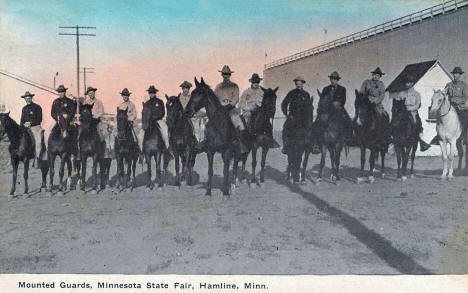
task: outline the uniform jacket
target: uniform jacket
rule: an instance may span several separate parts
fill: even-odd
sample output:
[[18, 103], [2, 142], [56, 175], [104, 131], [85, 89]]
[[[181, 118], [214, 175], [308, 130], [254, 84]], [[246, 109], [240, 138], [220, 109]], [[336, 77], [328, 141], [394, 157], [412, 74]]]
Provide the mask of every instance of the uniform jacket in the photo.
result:
[[146, 103], [147, 105], [152, 106], [156, 108], [156, 112], [155, 110], [156, 116], [154, 117], [158, 120], [160, 120], [164, 118], [165, 114], [165, 109], [164, 102], [160, 99], [156, 97], [152, 97], [154, 98], [150, 98]]
[[84, 104], [94, 104], [93, 108], [92, 109], [92, 115], [94, 119], [100, 119], [104, 114], [104, 107], [102, 101], [101, 101], [96, 98], [93, 100], [92, 100], [89, 98], [87, 98], [84, 102]]
[[24, 125], [25, 122], [29, 122], [31, 123], [31, 127], [36, 126], [41, 124], [42, 120], [42, 109], [38, 104], [32, 103], [23, 107], [21, 116], [21, 120], [20, 125]]
[[224, 82], [225, 81], [222, 82], [216, 86], [215, 91], [214, 91], [220, 102], [223, 106], [230, 104], [230, 105], [234, 106], [238, 103], [239, 99], [239, 88], [237, 84], [230, 81]]
[[61, 97], [56, 99], [55, 99], [52, 105], [51, 110], [51, 115], [53, 119], [57, 121], [57, 116], [60, 111], [64, 111], [68, 114], [70, 118], [74, 117], [76, 113], [76, 106], [77, 106], [75, 101], [69, 98], [65, 97]]
[[263, 91], [260, 87], [258, 89], [254, 89], [250, 87], [243, 92], [240, 98], [240, 101], [238, 105], [241, 111], [241, 113], [247, 112], [251, 112], [261, 106], [264, 92]]
[[339, 85], [334, 86], [330, 85], [325, 87], [324, 87], [322, 91], [322, 96], [320, 99], [318, 109], [318, 114], [325, 113], [327, 112], [329, 106], [334, 102], [338, 102], [343, 106], [345, 105], [346, 99], [346, 90], [343, 86]]
[[407, 110], [414, 113], [418, 111], [418, 110], [421, 106], [421, 97], [419, 93], [413, 88], [409, 88], [411, 89], [404, 90], [398, 93], [398, 94], [395, 98], [395, 99], [400, 100], [405, 100], [405, 105]]
[[130, 121], [134, 122], [137, 118], [137, 114], [135, 105], [130, 100], [126, 102], [123, 102], [117, 107], [122, 110], [128, 109], [127, 110], [128, 121]]
[[367, 95], [369, 100], [373, 103], [376, 104], [380, 104], [384, 100], [385, 94], [385, 87], [382, 81], [378, 80], [379, 81], [376, 81], [369, 79], [364, 81], [361, 87], [360, 92], [362, 94]]
[[313, 102], [308, 92], [302, 89], [292, 89], [287, 95], [282, 102], [281, 107], [282, 112], [286, 117], [288, 114], [289, 109], [289, 115], [297, 116], [303, 119], [313, 118]]
[[467, 105], [467, 98], [468, 100], [467, 93], [468, 91], [467, 86], [465, 82], [460, 80], [458, 81], [453, 81], [447, 84], [445, 88], [448, 96], [449, 96], [451, 102], [455, 103], [457, 105], [462, 105], [466, 103]]

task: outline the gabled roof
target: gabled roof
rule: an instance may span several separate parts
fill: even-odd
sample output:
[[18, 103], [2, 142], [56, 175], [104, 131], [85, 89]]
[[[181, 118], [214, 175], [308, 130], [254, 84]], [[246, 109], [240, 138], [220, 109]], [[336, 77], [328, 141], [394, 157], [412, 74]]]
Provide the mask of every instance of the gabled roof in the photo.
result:
[[410, 64], [406, 66], [403, 70], [392, 82], [387, 88], [386, 91], [391, 92], [398, 92], [406, 89], [405, 85], [407, 76], [412, 75], [415, 79], [415, 84], [432, 68], [436, 65], [438, 65], [445, 71], [449, 77], [450, 75], [440, 63], [438, 60], [429, 61], [418, 63]]

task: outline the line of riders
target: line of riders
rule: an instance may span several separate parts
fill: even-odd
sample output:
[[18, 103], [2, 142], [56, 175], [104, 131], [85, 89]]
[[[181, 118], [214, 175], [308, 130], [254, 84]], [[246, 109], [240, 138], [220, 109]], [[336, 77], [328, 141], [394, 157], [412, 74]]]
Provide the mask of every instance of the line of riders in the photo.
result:
[[[287, 154], [294, 140], [288, 139], [289, 132], [285, 130], [292, 124], [302, 126], [318, 132], [327, 126], [330, 109], [338, 113], [345, 126], [345, 139], [350, 146], [354, 143], [353, 124], [360, 122], [356, 117], [353, 121], [345, 109], [346, 97], [346, 89], [339, 84], [340, 76], [336, 71], [329, 75], [330, 85], [323, 88], [318, 105], [317, 118], [313, 123], [313, 101], [309, 93], [302, 88], [306, 82], [304, 78], [299, 76], [294, 79], [295, 88], [288, 93], [281, 104], [281, 110], [287, 118], [283, 130], [283, 153]], [[247, 127], [252, 114], [261, 105], [264, 92], [260, 86], [261, 79], [258, 74], [254, 73], [249, 80], [252, 85], [239, 96], [239, 86], [230, 80], [233, 71], [226, 64], [220, 71], [223, 81], [216, 86], [214, 92], [221, 105], [229, 109], [228, 113], [237, 133], [241, 153], [245, 153], [249, 150], [246, 146], [252, 138]], [[34, 94], [27, 92], [20, 97], [25, 99], [27, 105], [22, 109], [21, 124], [29, 129], [34, 139], [37, 158], [46, 153], [41, 147], [41, 141], [48, 142], [41, 127], [42, 117], [42, 110], [40, 106], [32, 101]], [[378, 66], [371, 74], [373, 78], [363, 81], [360, 91], [374, 107], [375, 122], [379, 120], [385, 125], [390, 123], [389, 116], [382, 105], [385, 94], [385, 86], [380, 79], [384, 74]], [[413, 87], [416, 81], [414, 76], [408, 75], [405, 82], [407, 90], [401, 91], [395, 99], [405, 101], [406, 110], [410, 113], [410, 119], [420, 134], [420, 151], [426, 151], [430, 145], [422, 140], [422, 123], [417, 111], [421, 105], [421, 96]], [[468, 110], [467, 93], [467, 86], [460, 78], [464, 72], [457, 65], [452, 72], [453, 80], [446, 85], [445, 91], [460, 117], [465, 117]], [[109, 144], [111, 149], [114, 142], [111, 138], [106, 141], [109, 125], [102, 120], [104, 113], [104, 105], [96, 96], [97, 88], [88, 87], [86, 91], [87, 98], [83, 101], [84, 105], [92, 105], [92, 116], [96, 120], [98, 133], [102, 140]], [[76, 125], [80, 123], [76, 116], [77, 101], [76, 96], [72, 99], [66, 96], [67, 89], [61, 84], [56, 90], [60, 96], [52, 103], [51, 115], [54, 120], [58, 122], [58, 113], [67, 113], [70, 118], [74, 118]], [[170, 155], [168, 131], [164, 118], [165, 114], [165, 106], [163, 101], [157, 97], [158, 90], [152, 84], [147, 90], [150, 99], [146, 103], [157, 108], [157, 115], [156, 119], [168, 154]], [[193, 129], [197, 139], [196, 152], [203, 152], [206, 148], [206, 142], [203, 131], [207, 119], [205, 110], [201, 109], [191, 120]], [[130, 99], [131, 92], [126, 88], [119, 92], [123, 100], [118, 109], [127, 110], [128, 119], [133, 129], [137, 116], [135, 105]], [[185, 80], [180, 86], [182, 90], [178, 97], [182, 106], [186, 107], [191, 97], [190, 90], [192, 84]], [[142, 131], [133, 131], [134, 138], [142, 151]], [[312, 153], [320, 152], [317, 145], [314, 145]], [[268, 132], [273, 141], [272, 125]], [[78, 129], [76, 136], [78, 142], [80, 134]], [[376, 122], [370, 128], [376, 127]], [[435, 138], [431, 143], [437, 143]]]

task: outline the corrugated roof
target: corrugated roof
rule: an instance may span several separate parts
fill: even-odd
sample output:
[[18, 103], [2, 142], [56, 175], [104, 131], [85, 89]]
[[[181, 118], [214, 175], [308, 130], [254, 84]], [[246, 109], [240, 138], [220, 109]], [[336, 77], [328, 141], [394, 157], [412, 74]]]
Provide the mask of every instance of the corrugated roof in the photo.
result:
[[393, 92], [398, 92], [406, 89], [405, 82], [406, 84], [406, 79], [408, 75], [412, 75], [415, 79], [416, 84], [426, 73], [429, 70], [439, 61], [433, 59], [432, 61], [410, 64], [406, 66], [403, 70], [392, 82], [387, 88], [386, 91]]

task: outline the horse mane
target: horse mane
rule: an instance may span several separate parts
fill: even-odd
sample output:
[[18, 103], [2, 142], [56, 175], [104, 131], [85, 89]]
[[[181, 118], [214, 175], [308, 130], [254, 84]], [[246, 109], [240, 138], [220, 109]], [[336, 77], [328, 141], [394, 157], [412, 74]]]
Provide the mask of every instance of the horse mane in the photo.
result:
[[202, 76], [200, 83], [195, 77], [195, 82], [196, 86], [195, 90], [198, 89], [202, 90], [206, 95], [210, 102], [213, 102], [217, 108], [218, 108], [222, 107], [221, 103], [212, 89], [208, 84], [206, 84], [203, 78]]

